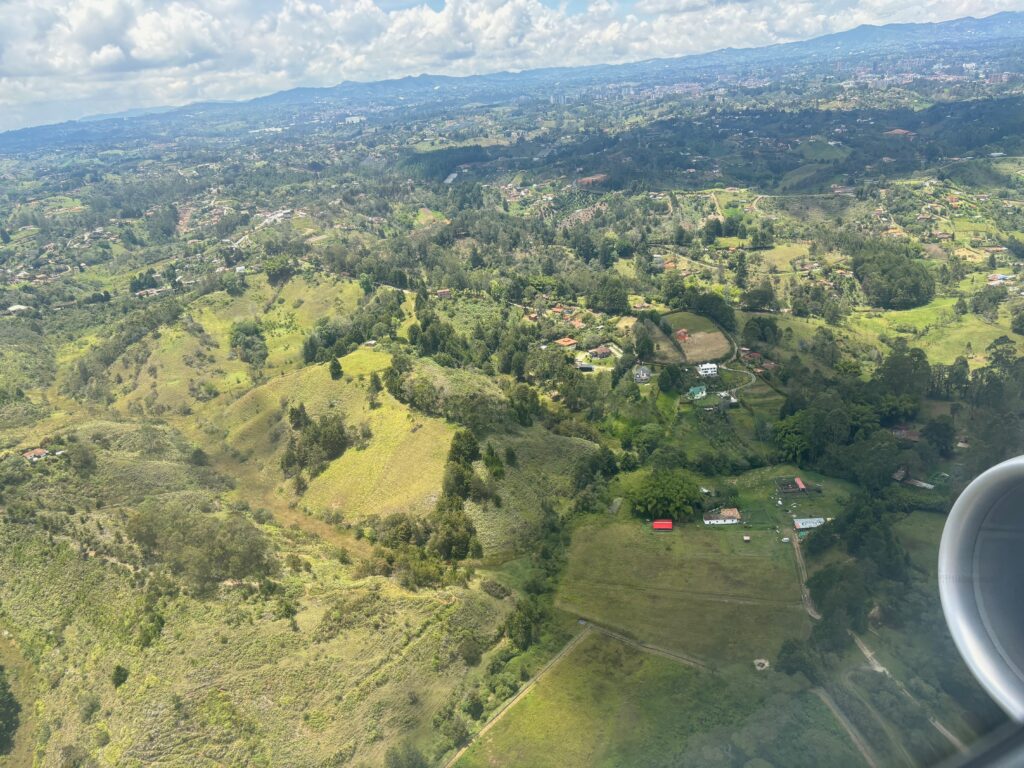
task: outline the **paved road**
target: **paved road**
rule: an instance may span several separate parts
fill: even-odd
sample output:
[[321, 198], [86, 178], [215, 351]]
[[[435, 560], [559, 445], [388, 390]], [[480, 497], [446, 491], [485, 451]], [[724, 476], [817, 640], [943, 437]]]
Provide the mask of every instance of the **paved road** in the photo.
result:
[[723, 370], [744, 374], [749, 377], [749, 380], [745, 383], [738, 386], [728, 391], [734, 396], [739, 391], [756, 383], [757, 379], [755, 375], [752, 372], [742, 369], [727, 368], [724, 364], [719, 367]]
[[844, 729], [870, 768], [878, 768], [878, 762], [863, 737], [838, 706], [829, 694], [823, 688], [814, 688], [813, 691], [831, 711], [836, 719]]

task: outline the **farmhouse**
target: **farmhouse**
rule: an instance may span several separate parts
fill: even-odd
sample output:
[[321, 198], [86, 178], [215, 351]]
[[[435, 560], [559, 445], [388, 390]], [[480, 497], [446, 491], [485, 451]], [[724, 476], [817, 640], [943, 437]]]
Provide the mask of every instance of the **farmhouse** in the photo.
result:
[[813, 518], [798, 518], [794, 519], [793, 523], [795, 531], [805, 531], [820, 527], [826, 523], [825, 519], [820, 517]]
[[651, 379], [652, 373], [650, 367], [643, 365], [639, 365], [634, 370], [634, 382], [640, 384], [648, 383]]
[[904, 440], [915, 443], [919, 442], [921, 438], [920, 432], [905, 425], [899, 425], [891, 430], [892, 435], [898, 440]]
[[606, 346], [602, 345], [588, 351], [588, 355], [593, 359], [605, 359], [611, 356], [612, 354], [611, 350]]
[[452, 293], [451, 289], [447, 288], [443, 288], [436, 291], [436, 297], [443, 299], [447, 299], [451, 297]]
[[713, 377], [718, 376], [718, 366], [714, 363], [704, 363], [697, 366], [698, 374], [702, 377]]
[[677, 340], [682, 343], [689, 341], [689, 331], [685, 328], [680, 328], [675, 331], [674, 335]]
[[702, 399], [707, 395], [707, 387], [703, 385], [698, 385], [690, 388], [687, 395], [689, 399], [694, 401]]
[[49, 450], [42, 448], [36, 448], [26, 451], [22, 454], [23, 458], [33, 463], [43, 459], [49, 455]]
[[705, 525], [728, 525], [739, 524], [742, 520], [741, 514], [737, 508], [721, 508], [712, 512], [703, 514], [703, 521]]
[[652, 529], [655, 531], [673, 531], [673, 521], [670, 519], [655, 519], [652, 524]]
[[809, 487], [799, 476], [791, 478], [777, 478], [776, 483], [778, 491], [782, 493], [805, 493], [811, 491], [822, 492], [821, 486]]
[[553, 342], [565, 351], [570, 351], [575, 350], [578, 342], [570, 337], [564, 337]]

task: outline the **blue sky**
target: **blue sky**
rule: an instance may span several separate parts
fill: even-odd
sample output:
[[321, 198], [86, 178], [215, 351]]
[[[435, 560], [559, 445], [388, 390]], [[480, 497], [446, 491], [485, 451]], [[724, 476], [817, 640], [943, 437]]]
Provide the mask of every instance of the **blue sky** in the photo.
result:
[[203, 99], [242, 99], [301, 85], [324, 86], [347, 80], [372, 80], [424, 73], [460, 75], [558, 65], [613, 63], [804, 39], [869, 23], [932, 21], [1024, 8], [1024, 0], [659, 0], [197, 0], [0, 0], [0, 130], [138, 107], [181, 104]]

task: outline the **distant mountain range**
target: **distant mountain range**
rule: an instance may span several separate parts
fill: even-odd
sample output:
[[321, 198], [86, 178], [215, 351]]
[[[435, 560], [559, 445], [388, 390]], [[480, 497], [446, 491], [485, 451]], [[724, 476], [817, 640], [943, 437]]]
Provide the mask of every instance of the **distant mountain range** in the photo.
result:
[[940, 58], [946, 52], [977, 53], [990, 59], [993, 51], [1019, 71], [1024, 67], [1024, 12], [1005, 12], [979, 19], [971, 17], [936, 23], [909, 23], [878, 26], [868, 25], [803, 41], [746, 49], [727, 48], [707, 53], [613, 65], [539, 69], [460, 77], [424, 75], [372, 82], [343, 82], [333, 87], [300, 87], [241, 102], [203, 102], [180, 107], [155, 107], [0, 133], [0, 152], [23, 151], [50, 144], [80, 143], [119, 135], [153, 139], [188, 132], [198, 135], [217, 134], [219, 124], [256, 131], [319, 110], [356, 113], [371, 108], [419, 108], [507, 102], [519, 98], [545, 98], [556, 93], [603, 85], [620, 86], [632, 83], [651, 85], [707, 81], [726, 74], [777, 78], [791, 73], [800, 66], [825, 66], [834, 62], [860, 62], [873, 67], [885, 56], [900, 55]]

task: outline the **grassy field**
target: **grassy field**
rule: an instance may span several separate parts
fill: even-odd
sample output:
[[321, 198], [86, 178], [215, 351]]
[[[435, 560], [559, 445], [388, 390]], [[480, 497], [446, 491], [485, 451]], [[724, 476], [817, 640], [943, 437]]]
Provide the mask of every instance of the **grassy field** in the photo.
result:
[[[777, 465], [749, 471], [727, 481], [735, 486], [739, 494], [740, 509], [753, 525], [777, 526], [788, 534], [792, 517], [836, 517], [841, 511], [845, 501], [854, 489], [850, 483], [789, 465]], [[776, 496], [776, 479], [800, 476], [810, 487], [821, 485], [822, 493], [791, 494]], [[778, 505], [780, 499], [784, 504]]]
[[653, 362], [664, 364], [681, 364], [685, 362], [684, 356], [670, 338], [665, 335], [663, 331], [654, 324], [644, 320], [648, 332], [654, 343], [654, 352], [655, 358]]
[[[459, 768], [526, 766], [561, 768], [631, 766], [650, 768], [689, 765], [713, 766], [810, 765], [857, 766], [859, 758], [827, 709], [814, 697], [800, 690], [792, 681], [772, 673], [740, 672], [727, 677], [694, 670], [662, 657], [646, 654], [615, 640], [591, 634], [567, 656], [538, 685], [469, 750], [458, 763]], [[797, 727], [805, 737], [794, 741], [790, 736]]]
[[22, 653], [17, 642], [5, 627], [0, 632], [0, 662], [6, 674], [11, 690], [21, 707], [19, 714], [19, 726], [14, 738], [14, 744], [8, 753], [0, 756], [0, 766], [7, 768], [19, 768], [33, 765], [33, 750], [38, 719], [34, 705], [35, 693], [38, 683], [34, 667]]
[[491, 328], [499, 325], [503, 306], [489, 297], [486, 293], [481, 296], [467, 296], [457, 295], [449, 299], [437, 301], [434, 305], [440, 313], [449, 320], [458, 332], [471, 337], [478, 327]]
[[[505, 477], [497, 482], [497, 488], [502, 500], [501, 505], [468, 503], [467, 507], [478, 531], [478, 535], [488, 559], [507, 557], [527, 536], [538, 521], [538, 511], [543, 500], [552, 500], [555, 495], [571, 496], [573, 471], [577, 462], [597, 449], [596, 445], [586, 440], [555, 435], [535, 426], [485, 438], [484, 444], [491, 443], [501, 458], [510, 447], [516, 454], [516, 466], [505, 465]], [[483, 476], [488, 475], [481, 463], [477, 470]]]
[[862, 336], [901, 335], [907, 338], [910, 344], [926, 350], [930, 362], [950, 364], [959, 356], [966, 356], [973, 367], [986, 364], [985, 348], [999, 336], [1007, 335], [1020, 346], [1024, 346], [1024, 337], [1010, 331], [1010, 319], [1008, 309], [1004, 306], [996, 324], [972, 313], [957, 317], [952, 309], [957, 299], [950, 297], [938, 297], [927, 305], [910, 310], [881, 312], [873, 311], [853, 313], [847, 321], [847, 325], [854, 333]]
[[775, 269], [780, 272], [789, 272], [793, 270], [792, 261], [796, 259], [807, 258], [809, 254], [808, 244], [803, 243], [782, 243], [774, 246], [773, 248], [758, 252], [764, 264]]
[[[784, 638], [804, 636], [810, 625], [800, 603], [798, 582], [792, 552], [773, 531], [736, 528], [708, 528], [698, 524], [682, 525], [670, 534], [656, 534], [640, 520], [624, 519], [612, 521], [589, 521], [574, 532], [567, 568], [558, 593], [557, 605], [563, 609], [666, 648], [694, 655], [714, 665], [751, 663], [754, 657], [773, 657]], [[752, 536], [752, 542], [742, 542], [744, 533]]]
[[204, 389], [208, 393], [235, 395], [248, 391], [253, 385], [253, 372], [247, 364], [237, 359], [230, 348], [231, 327], [235, 322], [256, 319], [262, 323], [269, 355], [263, 372], [269, 377], [302, 365], [302, 342], [320, 317], [347, 314], [354, 310], [362, 293], [357, 283], [327, 279], [310, 281], [300, 277], [295, 278], [276, 291], [260, 275], [250, 279], [250, 288], [242, 296], [233, 297], [224, 292], [214, 292], [192, 303], [188, 315], [191, 322], [183, 320], [135, 346], [112, 367], [112, 374], [124, 382], [116, 391], [119, 396], [118, 409], [146, 411], [155, 415], [196, 407], [196, 393]]
[[[123, 524], [144, 497], [219, 514], [228, 485], [212, 467], [190, 464], [191, 443], [166, 425], [84, 419], [75, 425], [77, 439], [94, 447], [97, 468], [82, 478], [56, 460], [32, 468], [27, 491], [58, 533], [4, 521], [0, 528], [0, 628], [11, 633], [0, 641], [0, 662], [9, 668], [29, 726], [27, 741], [19, 734], [18, 756], [44, 747], [51, 764], [84, 764], [185, 766], [319, 764], [381, 765], [387, 744], [410, 738], [427, 754], [438, 754], [432, 714], [461, 689], [470, 670], [456, 651], [456, 638], [479, 637], [482, 649], [491, 647], [511, 604], [459, 586], [408, 592], [388, 578], [357, 576], [359, 547], [349, 547], [352, 563], [322, 538], [271, 522], [260, 526], [283, 562], [287, 553], [304, 566], [285, 565], [275, 576], [277, 590], [263, 596], [247, 584], [223, 583], [215, 594], [198, 599], [187, 589], [169, 589], [155, 600], [163, 629], [150, 645], [139, 644], [136, 631], [145, 618], [144, 593], [124, 558]], [[327, 612], [340, 599], [349, 600], [344, 630], [327, 636], [318, 633]], [[128, 669], [128, 680], [116, 689], [110, 680], [115, 664]], [[22, 674], [11, 638], [37, 674]], [[238, 474], [238, 485], [254, 485], [245, 474]], [[232, 493], [250, 494], [253, 488], [243, 486]], [[102, 544], [100, 556], [90, 548]]]
[[912, 512], [894, 525], [895, 532], [900, 541], [910, 554], [914, 566], [928, 577], [929, 581], [934, 583], [937, 576], [938, 554], [939, 544], [946, 519], [945, 516], [926, 512]]
[[800, 145], [800, 154], [806, 159], [812, 161], [824, 161], [843, 160], [852, 152], [848, 147], [840, 146], [832, 146], [827, 141], [820, 139], [815, 139], [804, 142]]
[[718, 330], [716, 325], [708, 318], [690, 312], [680, 311], [665, 316], [665, 319], [674, 330], [684, 328], [691, 332], [713, 332]]
[[687, 361], [695, 363], [720, 359], [729, 355], [732, 350], [731, 343], [712, 321], [707, 318], [688, 312], [676, 312], [665, 316], [668, 322], [674, 330], [686, 328], [691, 336], [682, 345]]
[[370, 408], [367, 388], [369, 373], [385, 369], [390, 363], [390, 355], [362, 348], [340, 359], [346, 378], [337, 382], [331, 380], [325, 366], [312, 366], [275, 378], [245, 394], [215, 418], [215, 423], [225, 432], [227, 444], [257, 467], [264, 483], [272, 487], [284, 484], [278, 458], [286, 443], [282, 401], [304, 404], [312, 417], [331, 411], [342, 413], [349, 427], [359, 429], [365, 424], [371, 435], [365, 448], [352, 447], [311, 482], [299, 503], [314, 514], [337, 512], [352, 521], [370, 515], [406, 511], [423, 514], [431, 510], [440, 491], [442, 474], [453, 428], [442, 420], [415, 413], [385, 392], [378, 393], [379, 408]]

